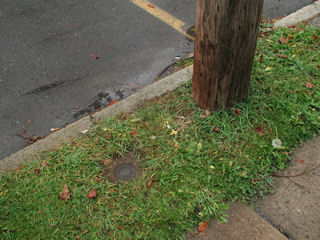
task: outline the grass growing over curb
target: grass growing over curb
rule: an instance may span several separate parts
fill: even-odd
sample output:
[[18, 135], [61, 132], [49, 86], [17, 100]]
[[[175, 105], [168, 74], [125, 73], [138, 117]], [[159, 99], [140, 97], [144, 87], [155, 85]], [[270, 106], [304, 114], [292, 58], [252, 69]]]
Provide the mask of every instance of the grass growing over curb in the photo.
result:
[[[320, 121], [320, 68], [319, 41], [314, 37], [319, 35], [319, 29], [301, 26], [297, 28], [288, 28], [270, 31], [263, 28], [258, 42], [249, 97], [246, 102], [238, 104], [234, 109], [224, 110], [207, 115], [195, 105], [191, 98], [190, 83], [183, 86], [163, 98], [147, 104], [131, 114], [122, 114], [99, 124], [82, 137], [74, 140], [58, 149], [45, 153], [40, 157], [25, 165], [23, 169], [0, 175], [0, 239], [182, 239], [186, 230], [195, 231], [198, 224], [212, 217], [224, 220], [223, 210], [228, 207], [227, 202], [237, 200], [246, 202], [252, 201], [272, 189], [272, 173], [287, 166], [290, 154], [304, 139], [310, 138], [319, 133]], [[138, 156], [142, 174], [134, 182], [115, 184], [109, 182], [101, 176], [101, 160], [113, 159], [117, 155], [123, 155], [129, 151]], [[64, 184], [68, 185], [71, 195], [69, 200], [60, 200], [59, 196]], [[98, 197], [87, 199], [87, 193], [95, 188]], [[272, 144], [273, 139], [281, 139], [277, 146]]]

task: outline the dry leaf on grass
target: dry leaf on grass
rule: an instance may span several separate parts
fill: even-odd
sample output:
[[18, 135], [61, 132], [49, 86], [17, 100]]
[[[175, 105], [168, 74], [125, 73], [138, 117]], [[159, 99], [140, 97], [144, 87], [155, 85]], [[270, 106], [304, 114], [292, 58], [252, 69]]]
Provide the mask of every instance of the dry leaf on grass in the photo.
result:
[[63, 191], [61, 192], [60, 193], [60, 199], [62, 200], [66, 200], [70, 199], [70, 193], [67, 185], [66, 183], [63, 187]]
[[88, 192], [90, 193], [87, 194], [87, 198], [90, 199], [95, 198], [97, 196], [97, 192], [95, 189]]
[[42, 167], [48, 167], [49, 165], [47, 161], [43, 161], [42, 163]]
[[147, 184], [147, 188], [150, 188], [152, 185], [153, 181], [153, 177], [151, 177], [148, 182]]
[[198, 234], [202, 232], [205, 233], [203, 232], [207, 229], [209, 222], [209, 220], [199, 225], [198, 230], [196, 234]]

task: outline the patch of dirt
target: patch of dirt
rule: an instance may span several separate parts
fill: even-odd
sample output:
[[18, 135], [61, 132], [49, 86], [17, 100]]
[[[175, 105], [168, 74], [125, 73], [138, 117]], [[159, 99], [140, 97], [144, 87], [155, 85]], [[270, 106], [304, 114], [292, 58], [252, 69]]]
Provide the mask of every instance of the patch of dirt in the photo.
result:
[[128, 153], [127, 154], [114, 158], [108, 166], [103, 165], [102, 175], [106, 178], [111, 182], [115, 183], [122, 182], [129, 182], [133, 181], [136, 177], [141, 175], [141, 171], [139, 167], [139, 165], [137, 161], [137, 157], [132, 154]]

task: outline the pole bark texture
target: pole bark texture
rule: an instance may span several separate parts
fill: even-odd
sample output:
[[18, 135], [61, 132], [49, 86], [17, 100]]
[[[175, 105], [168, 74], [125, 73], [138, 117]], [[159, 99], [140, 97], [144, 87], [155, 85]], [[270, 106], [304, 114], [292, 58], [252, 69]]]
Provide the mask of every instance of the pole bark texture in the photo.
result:
[[192, 85], [192, 93], [195, 100], [202, 108], [212, 110], [217, 110], [230, 107], [235, 103], [243, 100], [247, 96], [250, 80], [253, 61], [261, 16], [263, 4], [263, 0], [197, 0], [196, 35], [194, 58], [194, 69]]

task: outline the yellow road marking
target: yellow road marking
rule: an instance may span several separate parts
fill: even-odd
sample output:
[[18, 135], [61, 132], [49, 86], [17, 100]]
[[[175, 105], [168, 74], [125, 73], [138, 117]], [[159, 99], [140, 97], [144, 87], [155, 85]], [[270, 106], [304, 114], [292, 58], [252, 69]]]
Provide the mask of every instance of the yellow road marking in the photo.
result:
[[176, 18], [164, 10], [158, 7], [153, 4], [151, 6], [153, 7], [148, 6], [149, 2], [145, 0], [131, 0], [131, 2], [155, 17], [167, 24], [176, 30], [190, 39], [194, 41], [194, 37], [185, 32], [182, 27], [186, 24], [184, 22]]

